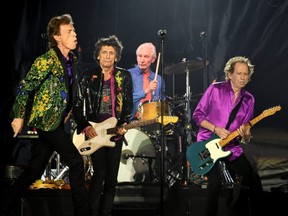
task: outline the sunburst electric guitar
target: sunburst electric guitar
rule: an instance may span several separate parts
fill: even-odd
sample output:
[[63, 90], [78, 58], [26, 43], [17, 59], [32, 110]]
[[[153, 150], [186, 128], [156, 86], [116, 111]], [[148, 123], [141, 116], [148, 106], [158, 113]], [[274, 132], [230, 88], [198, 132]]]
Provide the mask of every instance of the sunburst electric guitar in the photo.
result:
[[[220, 139], [217, 135], [213, 134], [209, 140], [193, 143], [187, 148], [186, 155], [187, 160], [190, 164], [191, 168], [195, 173], [200, 175], [204, 175], [213, 167], [217, 160], [228, 156], [232, 153], [229, 151], [223, 151], [222, 148], [227, 145], [230, 141], [240, 135], [237, 130], [233, 131], [228, 137], [224, 139]], [[275, 106], [275, 107], [265, 110], [259, 115], [253, 119], [244, 126], [249, 127], [252, 126], [264, 118], [273, 115], [277, 111], [281, 110], [281, 106]]]
[[[95, 129], [98, 136], [88, 140], [86, 140], [85, 135], [84, 133], [77, 134], [76, 129], [74, 132], [73, 137], [72, 139], [74, 144], [77, 148], [80, 154], [84, 156], [86, 155], [90, 155], [91, 154], [97, 150], [102, 147], [113, 147], [115, 146], [115, 142], [111, 141], [111, 137], [116, 135], [116, 132], [118, 127], [115, 127], [117, 123], [117, 119], [115, 117], [111, 117], [106, 120], [100, 123], [97, 123], [89, 121], [89, 122]], [[146, 120], [132, 121], [131, 123], [124, 125], [120, 126], [125, 128], [126, 130], [155, 123], [161, 123], [163, 122], [163, 125], [167, 125], [169, 123], [175, 123], [179, 120], [177, 116], [163, 116], [163, 121], [161, 116], [154, 119]]]

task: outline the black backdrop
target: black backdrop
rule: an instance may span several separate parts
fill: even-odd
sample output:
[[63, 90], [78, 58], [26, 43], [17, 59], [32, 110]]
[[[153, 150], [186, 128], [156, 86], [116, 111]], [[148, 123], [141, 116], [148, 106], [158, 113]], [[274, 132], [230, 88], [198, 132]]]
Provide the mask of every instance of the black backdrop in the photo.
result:
[[[163, 75], [166, 82], [166, 91], [169, 96], [182, 97], [186, 92], [186, 78], [184, 72], [173, 75], [162, 74], [168, 66], [179, 63], [185, 58], [189, 60], [197, 60], [206, 57], [209, 62], [207, 69], [192, 70], [189, 74], [190, 89], [192, 96], [196, 96], [204, 91], [207, 85], [215, 79], [222, 80], [224, 64], [231, 56], [242, 55], [249, 57], [255, 65], [255, 73], [252, 78], [252, 82], [247, 85], [247, 89], [253, 93], [256, 99], [255, 115], [260, 114], [263, 110], [280, 104], [283, 109], [279, 113], [260, 122], [256, 127], [267, 127], [287, 128], [287, 104], [288, 48], [288, 1], [282, 0], [204, 0], [200, 1], [194, 0], [87, 0], [78, 1], [74, 0], [65, 1], [53, 0], [23, 0], [14, 5], [2, 9], [2, 33], [4, 37], [2, 53], [3, 61], [2, 81], [5, 91], [2, 90], [0, 110], [1, 118], [1, 162], [6, 162], [10, 160], [10, 156], [15, 144], [15, 139], [12, 139], [11, 121], [9, 114], [15, 95], [15, 89], [19, 81], [27, 72], [31, 64], [38, 55], [46, 51], [46, 27], [49, 20], [52, 16], [70, 13], [73, 18], [78, 36], [79, 47], [81, 46], [83, 63], [93, 63], [94, 44], [98, 38], [114, 34], [123, 42], [124, 48], [122, 58], [118, 66], [126, 68], [132, 67], [136, 61], [135, 50], [139, 44], [148, 41], [153, 42], [157, 48], [158, 53], [161, 49], [161, 39], [157, 34], [158, 30], [163, 29], [167, 31], [163, 41], [163, 61], [159, 73]], [[202, 31], [208, 36], [203, 40], [200, 36]], [[175, 81], [175, 91], [173, 96], [173, 76]], [[4, 15], [4, 9], [11, 15]]]

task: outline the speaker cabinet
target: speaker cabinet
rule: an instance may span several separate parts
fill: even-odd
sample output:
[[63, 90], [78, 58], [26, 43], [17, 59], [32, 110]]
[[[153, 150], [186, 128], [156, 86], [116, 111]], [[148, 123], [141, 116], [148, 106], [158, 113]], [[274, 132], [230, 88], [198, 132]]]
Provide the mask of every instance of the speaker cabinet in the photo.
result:
[[36, 190], [32, 190], [27, 192], [21, 199], [21, 216], [55, 216], [59, 215], [64, 216], [74, 216], [73, 210], [73, 206], [72, 202], [71, 193], [69, 190], [61, 190], [41, 189]]

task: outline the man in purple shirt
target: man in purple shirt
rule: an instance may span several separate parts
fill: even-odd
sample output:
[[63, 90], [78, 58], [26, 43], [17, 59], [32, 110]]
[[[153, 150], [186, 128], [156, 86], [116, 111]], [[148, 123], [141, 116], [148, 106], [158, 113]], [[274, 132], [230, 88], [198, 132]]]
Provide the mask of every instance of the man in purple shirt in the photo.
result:
[[[243, 211], [248, 208], [247, 199], [246, 200], [246, 206], [241, 206], [240, 194], [249, 191], [246, 195], [250, 198], [252, 203], [257, 200], [262, 192], [262, 187], [261, 180], [257, 172], [252, 166], [250, 162], [245, 155], [242, 147], [242, 143], [248, 143], [251, 138], [250, 127], [244, 126], [253, 118], [255, 100], [252, 94], [243, 89], [251, 78], [254, 71], [254, 67], [251, 63], [249, 59], [241, 56], [237, 56], [230, 59], [226, 64], [224, 69], [225, 77], [225, 81], [212, 83], [207, 89], [198, 104], [193, 113], [193, 119], [199, 127], [197, 138], [197, 142], [191, 145], [196, 145], [200, 142], [208, 140], [213, 134], [217, 135], [220, 139], [225, 139], [232, 132], [237, 131], [240, 135], [229, 142], [222, 150], [231, 152], [231, 154], [217, 160], [211, 169], [206, 173], [208, 184], [205, 208], [205, 216], [217, 215], [220, 192], [223, 186], [221, 168], [218, 163], [224, 161], [229, 172], [234, 179], [240, 179], [241, 188], [246, 188], [237, 193], [236, 198], [232, 189], [229, 206], [230, 215], [247, 215]], [[228, 128], [227, 125], [231, 111], [241, 102], [239, 109]], [[252, 204], [252, 214], [254, 207]]]

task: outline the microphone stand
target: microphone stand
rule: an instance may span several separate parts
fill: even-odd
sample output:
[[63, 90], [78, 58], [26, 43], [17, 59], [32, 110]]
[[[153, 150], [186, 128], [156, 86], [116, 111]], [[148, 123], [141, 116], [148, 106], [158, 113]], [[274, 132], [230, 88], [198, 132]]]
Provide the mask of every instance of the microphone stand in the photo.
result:
[[207, 62], [207, 41], [206, 43], [207, 37], [207, 33], [203, 31], [203, 32], [200, 33], [200, 37], [202, 41], [203, 57], [203, 92], [207, 89], [208, 85], [208, 79]]
[[164, 162], [165, 156], [165, 151], [166, 147], [164, 141], [164, 129], [163, 124], [164, 104], [164, 79], [163, 74], [164, 66], [163, 62], [164, 57], [163, 53], [164, 49], [164, 37], [167, 32], [166, 30], [159, 30], [158, 32], [158, 36], [159, 36], [161, 40], [161, 44], [160, 48], [161, 52], [161, 122], [160, 126], [161, 132], [161, 137], [160, 141], [161, 145], [161, 158], [160, 162], [161, 166], [160, 171], [161, 169], [161, 175], [160, 179], [161, 187], [160, 191], [161, 199], [161, 215], [164, 215], [164, 196], [165, 176], [165, 166]]

